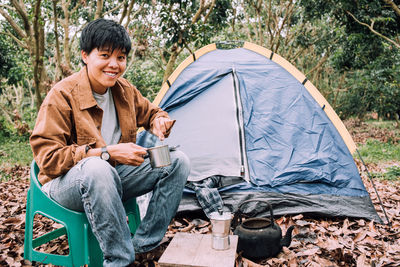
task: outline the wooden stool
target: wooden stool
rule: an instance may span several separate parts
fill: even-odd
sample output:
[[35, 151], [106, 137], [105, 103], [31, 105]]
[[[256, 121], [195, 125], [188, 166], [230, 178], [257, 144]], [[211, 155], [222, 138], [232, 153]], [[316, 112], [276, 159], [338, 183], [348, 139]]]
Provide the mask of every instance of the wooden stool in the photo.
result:
[[233, 267], [235, 264], [235, 259], [238, 240], [238, 236], [234, 235], [230, 235], [230, 248], [226, 250], [216, 250], [212, 248], [212, 234], [207, 234], [176, 233], [173, 239], [161, 257], [158, 263], [162, 267]]

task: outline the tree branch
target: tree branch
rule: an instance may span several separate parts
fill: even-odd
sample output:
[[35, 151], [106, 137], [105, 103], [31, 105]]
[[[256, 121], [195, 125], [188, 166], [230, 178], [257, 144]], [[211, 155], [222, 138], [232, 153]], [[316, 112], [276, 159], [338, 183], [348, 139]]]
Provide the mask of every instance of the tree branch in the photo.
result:
[[[69, 13], [72, 14], [73, 14], [79, 9], [77, 8], [81, 8], [81, 5], [77, 3]], [[69, 0], [67, 3], [69, 4], [66, 6], [70, 6], [71, 2], [71, 0]]]
[[184, 42], [184, 47], [188, 50], [190, 54], [193, 54], [193, 52], [190, 48], [186, 42]]
[[[128, 28], [128, 26], [131, 21], [131, 14], [133, 6], [134, 1], [132, 1], [128, 9], [127, 20], [125, 24], [125, 28]], [[144, 3], [142, 3], [139, 7], [133, 14], [132, 16], [133, 18], [136, 17], [143, 8], [144, 7]]]
[[56, 44], [55, 48], [56, 52], [56, 68], [55, 72], [56, 80], [59, 80], [61, 77], [61, 57], [59, 40], [58, 31], [58, 26], [57, 21], [58, 23], [57, 14], [57, 0], [54, 0], [52, 1], [53, 5], [53, 12], [54, 16], [53, 20], [54, 26], [55, 44]]
[[374, 21], [371, 22], [371, 25], [369, 25], [358, 20], [353, 14], [348, 11], [345, 12], [350, 15], [355, 21], [361, 25], [365, 26], [373, 33], [384, 39], [389, 42], [396, 46], [398, 48], [400, 48], [400, 44], [395, 42], [395, 41], [387, 37], [373, 29], [374, 23]]
[[103, 16], [104, 17], [109, 14], [116, 10], [121, 8], [121, 6], [125, 3], [121, 3], [112, 9], [104, 13]]
[[20, 3], [15, 0], [11, 0], [12, 5], [13, 5], [18, 13], [21, 17], [23, 21], [24, 26], [27, 36], [32, 36], [31, 28], [29, 20], [29, 17], [26, 11], [22, 2], [20, 2]]
[[17, 33], [20, 37], [22, 39], [26, 38], [27, 36], [25, 32], [21, 29], [11, 17], [11, 16], [2, 9], [0, 7], [0, 13], [7, 21], [10, 25]]
[[120, 16], [119, 24], [123, 24], [122, 23], [127, 13], [128, 3], [129, 2], [125, 2], [121, 3], [123, 4], [123, 9], [121, 13], [121, 18]]
[[101, 17], [102, 15], [103, 4], [103, 0], [97, 0], [96, 10], [94, 19], [97, 19]]
[[200, 0], [200, 5], [196, 13], [192, 19], [192, 24], [196, 23], [200, 17], [204, 9], [205, 0]]
[[400, 17], [400, 8], [391, 0], [382, 0], [387, 4], [395, 11], [396, 15]]
[[285, 9], [280, 9], [286, 11], [280, 26], [278, 26], [277, 34], [278, 38], [275, 47], [275, 51], [278, 51], [281, 41], [281, 33], [286, 24], [289, 26], [290, 19], [293, 13], [294, 6], [292, 0], [287, 3], [287, 5], [283, 8]]
[[262, 1], [260, 0], [257, 2], [257, 6], [255, 7], [256, 13], [256, 17], [258, 24], [257, 22], [258, 29], [259, 45], [262, 46], [264, 46], [264, 34], [262, 22], [261, 9]]
[[272, 0], [268, 1], [268, 6], [267, 8], [268, 12], [267, 29], [270, 36], [269, 41], [269, 45], [270, 49], [272, 48], [272, 44], [271, 41], [273, 34], [271, 28], [271, 20], [272, 14], [271, 1]]
[[[164, 53], [165, 49], [160, 49], [162, 48], [158, 47], [158, 53], [159, 51], [161, 61], [164, 67], [167, 63], [166, 58], [165, 59]], [[167, 52], [169, 53], [168, 50]]]
[[[131, 14], [133, 6], [135, 2], [136, 1], [132, 0], [129, 5], [128, 8], [127, 15], [127, 19], [125, 24], [125, 28], [128, 28], [128, 26], [131, 20]], [[139, 12], [142, 8], [144, 4], [145, 3], [142, 3], [139, 8], [137, 12]], [[133, 15], [136, 16], [136, 13]]]
[[13, 7], [9, 5], [5, 4], [0, 4], [0, 7], [8, 9], [13, 9]]
[[310, 74], [315, 71], [315, 70], [319, 68], [327, 61], [328, 57], [328, 53], [326, 53], [319, 61], [317, 65], [315, 66], [304, 75], [308, 77], [309, 75]]
[[[66, 71], [68, 72], [72, 69], [71, 60], [71, 51], [70, 46], [71, 40], [69, 36], [70, 34], [70, 21], [71, 13], [69, 9], [71, 4], [71, 1], [69, 1], [61, 0], [61, 8], [63, 11], [64, 15], [64, 19], [60, 20], [61, 23], [64, 30], [63, 45], [64, 50], [63, 54], [65, 66], [68, 70]], [[61, 68], [62, 71], [65, 68]], [[64, 70], [63, 73], [64, 75]]]
[[[252, 41], [251, 33], [249, 27], [245, 27], [245, 32], [246, 30], [248, 40], [251, 41]], [[251, 24], [248, 12], [244, 12], [244, 13], [246, 20], [247, 24], [250, 25], [251, 25]]]
[[207, 23], [205, 22], [209, 19], [208, 18], [212, 12], [215, 6], [216, 2], [216, 0], [212, 0], [212, 1], [209, 8], [210, 8], [208, 12], [204, 18], [204, 23]]
[[20, 47], [25, 49], [29, 49], [29, 48], [26, 44], [22, 42], [15, 36], [9, 32], [0, 32], [0, 34], [2, 34], [10, 36]]
[[6, 118], [9, 123], [10, 121], [10, 124], [14, 125], [15, 122], [14, 121], [11, 117], [9, 113], [6, 108], [4, 108], [3, 104], [0, 104], [0, 109], [3, 110], [3, 114]]
[[34, 72], [34, 82], [35, 88], [36, 102], [37, 106], [36, 107], [38, 112], [42, 101], [41, 94], [41, 75], [42, 60], [43, 60], [40, 54], [40, 40], [41, 42], [39, 25], [40, 23], [40, 14], [41, 0], [37, 0], [34, 7], [33, 27], [34, 49], [34, 53], [33, 51], [34, 59], [34, 64], [33, 68]]

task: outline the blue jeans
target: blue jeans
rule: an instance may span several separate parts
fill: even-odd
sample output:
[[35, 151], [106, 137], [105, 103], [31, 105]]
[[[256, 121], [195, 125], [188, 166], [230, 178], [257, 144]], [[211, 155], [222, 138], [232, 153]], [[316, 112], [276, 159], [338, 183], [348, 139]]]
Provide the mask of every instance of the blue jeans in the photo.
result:
[[[183, 189], [189, 173], [190, 167], [189, 161], [185, 154], [180, 151], [171, 151], [171, 165], [166, 167], [152, 169], [148, 158], [141, 166], [118, 165], [114, 168], [107, 162], [97, 157], [91, 157], [83, 159], [66, 174], [44, 185], [42, 190], [48, 193], [50, 197], [62, 205], [70, 209], [85, 212], [94, 234], [98, 241], [104, 256], [103, 266], [127, 266], [135, 260], [135, 253], [146, 252], [158, 246], [164, 236], [170, 222], [177, 210], [182, 196]], [[153, 191], [146, 214], [132, 239], [126, 219], [126, 215], [123, 205], [124, 201], [144, 194]]]

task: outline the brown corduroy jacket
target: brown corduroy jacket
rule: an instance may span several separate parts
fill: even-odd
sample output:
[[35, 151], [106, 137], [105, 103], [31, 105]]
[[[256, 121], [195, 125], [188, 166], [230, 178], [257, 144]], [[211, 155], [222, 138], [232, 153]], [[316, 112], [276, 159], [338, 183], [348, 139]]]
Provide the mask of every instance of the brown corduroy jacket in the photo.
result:
[[[78, 72], [64, 79], [55, 85], [46, 96], [40, 108], [34, 130], [30, 138], [30, 142], [34, 158], [40, 169], [39, 176], [39, 183], [43, 184], [66, 173], [81, 160], [85, 157], [85, 149], [88, 144], [94, 148], [102, 147], [106, 145], [101, 135], [102, 109], [98, 107], [93, 95], [87, 74], [86, 66]], [[119, 78], [115, 85], [111, 88], [121, 130], [121, 136], [120, 143], [136, 142], [136, 134], [138, 127], [150, 129], [155, 118], [160, 117], [168, 117], [168, 114], [143, 97], [139, 91], [124, 78]]]

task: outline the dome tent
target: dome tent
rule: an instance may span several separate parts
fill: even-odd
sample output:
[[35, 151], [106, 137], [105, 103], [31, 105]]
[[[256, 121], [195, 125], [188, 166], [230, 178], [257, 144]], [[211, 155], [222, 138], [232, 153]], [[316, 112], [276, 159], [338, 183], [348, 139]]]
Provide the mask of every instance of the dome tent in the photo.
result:
[[[352, 156], [356, 149], [354, 142], [340, 119], [327, 101], [306, 77], [285, 59], [267, 49], [245, 41], [240, 47], [232, 49], [219, 49], [216, 44], [211, 44], [200, 49], [181, 63], [161, 89], [154, 102], [169, 113], [170, 117], [177, 120], [169, 137], [163, 142], [172, 145], [180, 145], [180, 149], [188, 155], [191, 161], [190, 181], [198, 181], [217, 174], [223, 177], [219, 190], [225, 205], [232, 211], [236, 211], [238, 206], [245, 200], [254, 198], [267, 200], [271, 203], [275, 215], [298, 214], [309, 214], [332, 217], [345, 217], [364, 218], [381, 222], [366, 190]], [[178, 212], [197, 211], [201, 209], [193, 192], [188, 188], [185, 192]], [[146, 132], [141, 132], [138, 137], [138, 145], [151, 146], [152, 135]]]

